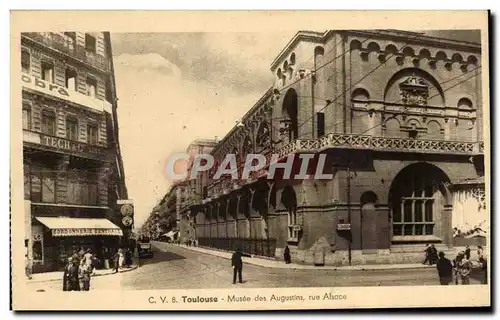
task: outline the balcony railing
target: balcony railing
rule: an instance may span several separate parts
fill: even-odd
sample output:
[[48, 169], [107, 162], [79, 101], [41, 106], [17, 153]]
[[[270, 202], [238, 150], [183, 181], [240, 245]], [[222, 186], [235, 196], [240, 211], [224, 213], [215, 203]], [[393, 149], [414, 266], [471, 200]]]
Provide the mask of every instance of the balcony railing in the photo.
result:
[[478, 142], [453, 141], [441, 140], [409, 139], [403, 138], [377, 137], [368, 135], [346, 134], [335, 134], [331, 133], [317, 140], [297, 140], [279, 149], [277, 153], [281, 156], [285, 156], [288, 154], [302, 152], [318, 152], [333, 148], [356, 149], [365, 149], [377, 151], [400, 152], [408, 152], [448, 154], [469, 154], [482, 153], [484, 149], [484, 142]]
[[56, 33], [48, 32], [39, 33], [37, 32], [30, 32], [28, 33], [23, 33], [22, 35], [44, 45], [71, 56], [79, 60], [106, 72], [110, 70], [110, 65], [108, 59], [98, 54], [89, 51], [84, 47], [75, 43], [74, 39]]
[[[332, 133], [316, 140], [308, 139], [304, 140], [300, 139], [296, 140], [272, 152], [265, 155], [267, 164], [269, 164], [273, 154], [281, 158], [285, 157], [290, 154], [307, 152], [314, 153], [336, 148], [341, 149], [360, 149], [389, 152], [398, 152], [457, 155], [469, 155], [480, 154], [484, 152], [484, 141], [475, 142], [436, 140], [415, 139], [384, 137], [377, 137], [368, 135], [346, 134], [340, 134]], [[235, 181], [228, 177], [223, 177], [211, 183], [208, 189], [209, 197], [213, 199], [228, 193], [235, 188]], [[258, 177], [259, 173], [252, 172], [248, 181], [239, 181], [239, 183], [248, 183], [253, 181]]]

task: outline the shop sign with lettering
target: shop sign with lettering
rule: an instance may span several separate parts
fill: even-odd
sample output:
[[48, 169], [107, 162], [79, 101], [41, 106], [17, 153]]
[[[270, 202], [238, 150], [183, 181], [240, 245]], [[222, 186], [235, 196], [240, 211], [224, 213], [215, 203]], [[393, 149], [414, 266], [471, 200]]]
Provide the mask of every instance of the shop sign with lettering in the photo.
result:
[[81, 153], [102, 154], [103, 149], [100, 147], [92, 146], [77, 142], [56, 137], [44, 135], [45, 134], [40, 134], [40, 140], [42, 145], [64, 150]]
[[111, 105], [109, 102], [88, 96], [62, 86], [37, 78], [32, 75], [26, 73], [22, 73], [21, 78], [23, 87], [43, 93], [61, 99], [73, 102], [100, 112], [106, 111], [111, 113]]

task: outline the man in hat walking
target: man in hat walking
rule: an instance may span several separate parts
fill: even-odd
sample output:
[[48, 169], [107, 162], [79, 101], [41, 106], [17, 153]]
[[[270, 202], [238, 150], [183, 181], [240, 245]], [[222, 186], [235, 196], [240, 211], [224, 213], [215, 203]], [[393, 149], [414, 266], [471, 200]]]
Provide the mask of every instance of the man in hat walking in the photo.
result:
[[238, 274], [238, 277], [239, 283], [243, 283], [242, 276], [242, 271], [243, 263], [242, 258], [243, 256], [247, 257], [251, 257], [250, 255], [242, 253], [238, 247], [234, 253], [233, 253], [231, 261], [232, 261], [233, 275], [233, 284], [236, 284], [236, 279]]

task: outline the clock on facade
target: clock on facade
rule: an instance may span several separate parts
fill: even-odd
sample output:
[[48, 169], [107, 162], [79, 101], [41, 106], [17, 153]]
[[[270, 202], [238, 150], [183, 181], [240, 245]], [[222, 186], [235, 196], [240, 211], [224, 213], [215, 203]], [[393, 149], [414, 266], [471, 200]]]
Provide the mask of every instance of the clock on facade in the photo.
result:
[[133, 222], [133, 219], [129, 216], [125, 216], [122, 220], [123, 225], [127, 227], [131, 226]]
[[128, 204], [123, 204], [125, 205], [122, 205], [120, 210], [122, 214], [122, 215], [126, 216], [130, 216], [132, 215], [134, 211], [132, 205]]

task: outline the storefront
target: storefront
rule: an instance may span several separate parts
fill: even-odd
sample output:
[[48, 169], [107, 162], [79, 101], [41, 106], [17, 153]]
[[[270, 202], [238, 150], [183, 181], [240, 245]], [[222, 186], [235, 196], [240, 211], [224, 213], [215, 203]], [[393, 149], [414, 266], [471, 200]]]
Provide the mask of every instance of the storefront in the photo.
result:
[[123, 235], [122, 230], [110, 221], [103, 218], [82, 218], [60, 217], [36, 217], [32, 227], [33, 269], [34, 272], [46, 272], [60, 270], [64, 267], [68, 257], [82, 248], [91, 250], [101, 262], [100, 267], [102, 267], [105, 259], [111, 258], [114, 253], [118, 248], [120, 239]]

